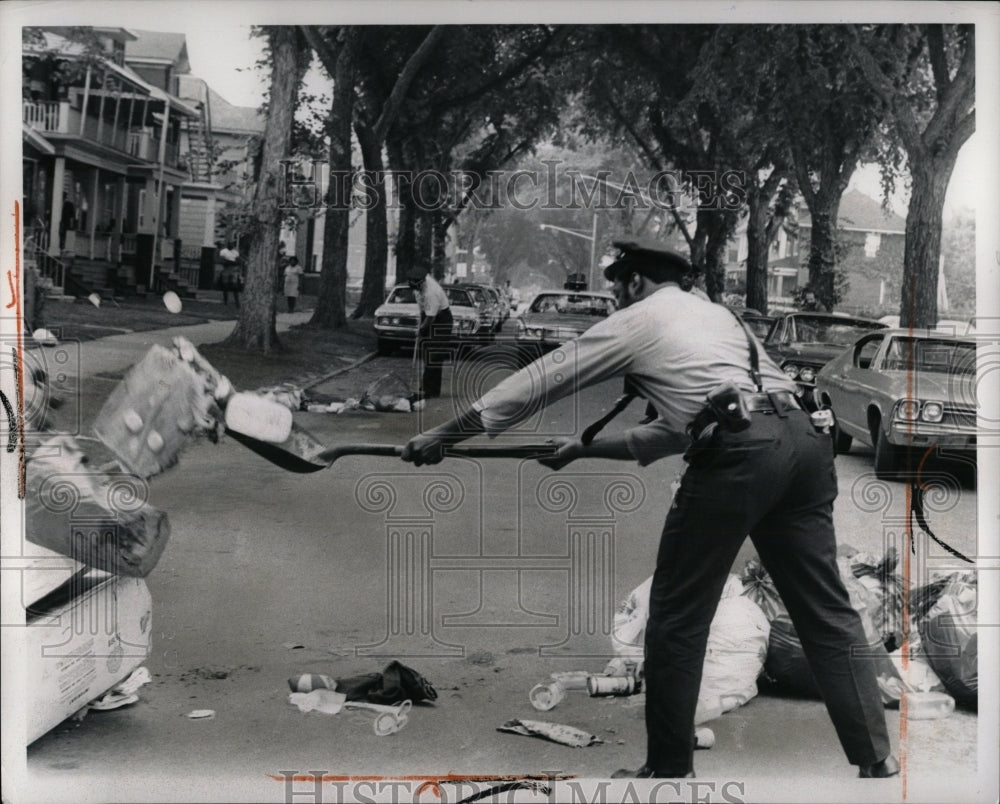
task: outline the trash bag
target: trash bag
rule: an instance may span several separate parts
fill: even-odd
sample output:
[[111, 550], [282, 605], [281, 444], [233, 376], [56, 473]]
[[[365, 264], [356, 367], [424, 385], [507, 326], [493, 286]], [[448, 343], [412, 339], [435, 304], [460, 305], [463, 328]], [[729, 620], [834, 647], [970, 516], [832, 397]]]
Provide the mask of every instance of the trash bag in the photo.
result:
[[901, 575], [896, 571], [899, 560], [899, 556], [895, 547], [889, 546], [882, 560], [869, 553], [857, 553], [850, 557], [850, 564], [853, 575], [864, 585], [872, 595], [877, 604], [870, 613], [873, 624], [880, 633], [888, 650], [894, 650], [902, 644], [903, 603], [905, 591], [905, 584]]
[[738, 576], [730, 575], [725, 587], [710, 629], [699, 697], [699, 701], [712, 701], [717, 698], [722, 711], [726, 712], [744, 704], [758, 694], [756, 681], [763, 668], [768, 649], [770, 624], [764, 611], [752, 600], [742, 594], [743, 586]]
[[[772, 620], [767, 656], [764, 667], [766, 678], [776, 690], [812, 697], [822, 697], [812, 674], [800, 640], [789, 615], [785, 612]], [[859, 613], [866, 639], [865, 655], [874, 665], [884, 704], [898, 701], [901, 689], [899, 676], [885, 648], [880, 631], [874, 624], [881, 604], [872, 592], [853, 575], [850, 558], [843, 556], [836, 562], [853, 608]]]
[[379, 377], [367, 386], [360, 399], [361, 406], [368, 404], [375, 405], [380, 399], [389, 398], [393, 399], [408, 398], [412, 392], [407, 382], [396, 374], [391, 372]]
[[392, 704], [407, 700], [414, 702], [437, 699], [437, 693], [433, 686], [418, 672], [394, 660], [388, 664], [382, 673], [369, 673], [336, 680], [336, 690], [346, 696], [347, 701], [364, 701], [381, 704]]
[[950, 579], [938, 599], [918, 624], [923, 650], [931, 667], [940, 678], [948, 693], [954, 697], [957, 704], [976, 709], [978, 705], [977, 587], [975, 575], [956, 573]]
[[777, 616], [788, 613], [769, 575], [760, 562], [755, 559], [749, 559], [746, 564], [741, 579], [744, 589], [743, 594], [759, 606], [764, 612], [768, 620], [773, 621]]
[[[757, 604], [742, 594], [743, 587], [739, 577], [730, 574], [710, 628], [698, 702], [706, 710], [728, 711], [746, 703], [757, 694], [756, 680], [761, 672], [767, 651], [769, 628], [767, 617]], [[631, 592], [616, 612], [613, 623], [613, 646], [620, 657], [637, 662], [640, 672], [644, 656], [644, 636], [652, 578], [650, 577]]]

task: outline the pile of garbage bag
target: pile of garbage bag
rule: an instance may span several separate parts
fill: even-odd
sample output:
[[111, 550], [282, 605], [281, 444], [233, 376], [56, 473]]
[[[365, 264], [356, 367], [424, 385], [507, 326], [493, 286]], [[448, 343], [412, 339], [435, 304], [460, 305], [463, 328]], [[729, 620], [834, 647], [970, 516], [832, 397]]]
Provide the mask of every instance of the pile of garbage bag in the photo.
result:
[[[977, 707], [976, 574], [956, 573], [938, 578], [925, 585], [908, 590], [902, 576], [896, 571], [899, 555], [891, 546], [882, 558], [843, 548], [837, 565], [853, 606], [858, 612], [867, 638], [866, 652], [875, 667], [884, 704], [895, 707], [905, 693], [948, 692], [960, 706]], [[748, 561], [741, 576], [745, 595], [762, 607], [770, 622], [770, 636], [762, 679], [776, 691], [819, 698], [820, 694], [789, 615], [767, 573], [757, 560]], [[904, 655], [904, 612], [908, 613]]]
[[[837, 564], [852, 606], [859, 614], [866, 637], [865, 655], [874, 665], [884, 705], [895, 707], [907, 694], [948, 693], [959, 706], [975, 709], [978, 696], [976, 618], [977, 579], [974, 572], [958, 572], [936, 578], [926, 585], [909, 589], [897, 569], [899, 554], [890, 546], [883, 557], [842, 547]], [[815, 698], [821, 697], [794, 625], [768, 573], [756, 559], [748, 560], [740, 577], [730, 574], [710, 629], [698, 705], [701, 722], [745, 704], [757, 694], [759, 682], [775, 692]], [[641, 676], [644, 653], [644, 638], [652, 576], [627, 595], [614, 616], [612, 645], [620, 658], [634, 664]]]

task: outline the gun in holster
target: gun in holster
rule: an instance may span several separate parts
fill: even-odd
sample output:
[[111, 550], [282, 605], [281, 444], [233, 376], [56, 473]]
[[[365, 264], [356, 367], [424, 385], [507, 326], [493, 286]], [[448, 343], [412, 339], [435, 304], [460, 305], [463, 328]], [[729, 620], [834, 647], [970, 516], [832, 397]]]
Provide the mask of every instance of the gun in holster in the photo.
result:
[[690, 435], [696, 440], [708, 435], [718, 426], [732, 432], [739, 432], [749, 427], [752, 421], [747, 403], [742, 391], [734, 382], [728, 381], [717, 387], [707, 394], [705, 407], [699, 412], [688, 429]]

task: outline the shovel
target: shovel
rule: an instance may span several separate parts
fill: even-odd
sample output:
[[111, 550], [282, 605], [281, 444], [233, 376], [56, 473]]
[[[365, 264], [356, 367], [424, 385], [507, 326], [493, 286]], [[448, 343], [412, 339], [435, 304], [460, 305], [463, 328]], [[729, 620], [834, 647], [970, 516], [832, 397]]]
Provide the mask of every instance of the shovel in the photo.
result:
[[[400, 445], [370, 443], [350, 444], [331, 447], [326, 447], [305, 430], [293, 424], [288, 438], [280, 444], [264, 441], [232, 429], [226, 430], [230, 436], [262, 457], [285, 470], [297, 473], [310, 473], [328, 468], [341, 457], [351, 455], [361, 455], [401, 457], [404, 447]], [[447, 447], [444, 454], [450, 456], [476, 458], [517, 458], [528, 459], [552, 456], [558, 448], [548, 444], [525, 444], [512, 446], [472, 446], [466, 445]]]

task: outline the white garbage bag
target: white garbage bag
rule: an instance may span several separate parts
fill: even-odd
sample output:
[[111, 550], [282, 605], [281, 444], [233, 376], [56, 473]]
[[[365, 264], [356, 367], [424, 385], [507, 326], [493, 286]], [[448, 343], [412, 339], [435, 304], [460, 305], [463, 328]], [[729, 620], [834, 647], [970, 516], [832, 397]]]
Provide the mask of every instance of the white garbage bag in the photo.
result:
[[[757, 695], [756, 680], [762, 670], [767, 651], [770, 624], [763, 610], [751, 599], [743, 595], [743, 584], [737, 576], [730, 574], [710, 628], [699, 698], [700, 723], [742, 705]], [[644, 656], [643, 644], [652, 580], [651, 576], [631, 592], [618, 609], [613, 622], [613, 646], [620, 657], [636, 662], [641, 668]]]

